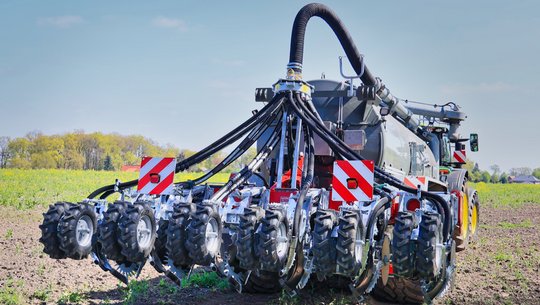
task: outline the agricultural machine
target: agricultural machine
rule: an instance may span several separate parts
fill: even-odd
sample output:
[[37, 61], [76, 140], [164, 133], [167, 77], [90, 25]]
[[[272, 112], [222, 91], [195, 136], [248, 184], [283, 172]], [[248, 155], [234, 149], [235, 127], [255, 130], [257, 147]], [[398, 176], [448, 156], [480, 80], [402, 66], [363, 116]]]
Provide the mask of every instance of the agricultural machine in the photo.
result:
[[[370, 295], [380, 300], [401, 303], [429, 303], [446, 292], [452, 286], [456, 265], [456, 252], [463, 250], [476, 234], [479, 214], [479, 200], [476, 191], [467, 185], [468, 173], [462, 166], [465, 162], [465, 142], [470, 141], [471, 151], [478, 150], [478, 135], [463, 139], [459, 132], [460, 124], [466, 117], [456, 104], [428, 105], [397, 98], [383, 82], [372, 74], [342, 23], [332, 10], [321, 4], [308, 4], [298, 12], [293, 26], [290, 55], [286, 76], [271, 87], [256, 89], [256, 100], [264, 105], [242, 124], [191, 157], [178, 161], [173, 158], [146, 157], [142, 160], [139, 180], [119, 182], [97, 189], [80, 203], [56, 202], [44, 215], [41, 240], [46, 254], [55, 259], [82, 259], [90, 256], [96, 264], [125, 283], [139, 275], [146, 262], [181, 286], [182, 277], [188, 276], [196, 265], [209, 267], [228, 279], [238, 292], [275, 292], [284, 289], [292, 295], [312, 281], [347, 287], [360, 299]], [[302, 77], [304, 38], [308, 21], [315, 16], [322, 18], [336, 34], [355, 72], [355, 76], [345, 76], [342, 71], [344, 58], [340, 58], [341, 81], [322, 79], [305, 82]], [[174, 182], [174, 174], [188, 169], [228, 146], [239, 143], [217, 166], [195, 180]], [[256, 156], [224, 184], [211, 184], [206, 181], [244, 154], [252, 146], [258, 147]], [[115, 202], [107, 200], [112, 195], [119, 196]]]

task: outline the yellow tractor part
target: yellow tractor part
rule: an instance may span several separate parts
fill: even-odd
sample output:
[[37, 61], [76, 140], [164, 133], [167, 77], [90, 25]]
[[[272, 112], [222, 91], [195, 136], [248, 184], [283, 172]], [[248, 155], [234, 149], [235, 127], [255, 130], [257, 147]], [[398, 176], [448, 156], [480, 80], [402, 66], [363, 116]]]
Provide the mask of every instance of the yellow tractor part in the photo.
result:
[[460, 233], [459, 235], [464, 239], [468, 239], [469, 229], [469, 201], [468, 194], [465, 192], [461, 192], [462, 196], [460, 211], [461, 216], [460, 217], [461, 220]]
[[479, 215], [479, 204], [477, 194], [475, 190], [470, 190], [469, 194], [469, 241], [473, 241], [475, 237], [477, 232], [478, 227]]

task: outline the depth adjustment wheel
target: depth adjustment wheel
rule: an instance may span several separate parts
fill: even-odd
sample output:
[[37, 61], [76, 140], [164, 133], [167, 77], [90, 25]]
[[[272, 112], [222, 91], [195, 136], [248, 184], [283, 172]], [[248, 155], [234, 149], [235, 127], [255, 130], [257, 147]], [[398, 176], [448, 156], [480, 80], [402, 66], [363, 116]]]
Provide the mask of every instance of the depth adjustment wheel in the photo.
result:
[[119, 241], [121, 248], [121, 252], [129, 262], [142, 262], [146, 260], [153, 248], [153, 246], [156, 236], [156, 224], [153, 210], [151, 207], [149, 202], [139, 201], [128, 207], [124, 215], [120, 218], [119, 227]]
[[392, 251], [392, 257], [393, 273], [398, 276], [405, 277], [410, 277], [413, 275], [414, 267], [414, 254], [415, 248], [414, 243], [410, 240], [414, 224], [412, 212], [399, 212], [395, 220], [391, 247]]
[[344, 211], [342, 216], [339, 218], [338, 231], [338, 235], [336, 245], [337, 252], [336, 259], [336, 273], [347, 276], [355, 276], [362, 267], [362, 260], [364, 241], [362, 222], [358, 211]]
[[238, 259], [240, 267], [249, 270], [255, 268], [258, 260], [256, 253], [258, 235], [255, 234], [256, 231], [264, 214], [264, 210], [260, 207], [254, 206], [249, 208], [245, 208], [238, 227], [238, 237], [236, 241], [237, 250], [236, 257]]
[[259, 257], [261, 269], [267, 271], [278, 272], [285, 267], [288, 255], [289, 240], [288, 238], [289, 228], [285, 210], [280, 207], [271, 207], [265, 211], [265, 216], [261, 222], [261, 228], [258, 234], [259, 242], [257, 246], [257, 253]]
[[444, 252], [442, 248], [443, 240], [442, 226], [439, 214], [432, 212], [425, 212], [423, 215], [420, 223], [419, 234], [417, 241], [416, 262], [416, 268], [420, 277], [424, 279], [432, 279], [438, 276], [444, 264]]
[[78, 260], [85, 258], [89, 255], [92, 250], [93, 242], [93, 238], [97, 228], [97, 217], [93, 206], [87, 203], [80, 203], [75, 205], [70, 206], [68, 210], [64, 213], [59, 222], [57, 235], [60, 242], [60, 247], [67, 257]]
[[312, 246], [315, 270], [320, 279], [324, 278], [327, 275], [333, 274], [336, 269], [336, 241], [331, 236], [333, 229], [337, 224], [337, 216], [335, 210], [321, 209], [316, 212], [314, 229], [312, 233]]
[[62, 259], [67, 257], [66, 253], [60, 248], [60, 240], [57, 235], [58, 231], [58, 224], [60, 219], [68, 208], [74, 204], [66, 202], [57, 202], [53, 205], [50, 205], [48, 211], [43, 214], [44, 218], [43, 223], [38, 227], [41, 229], [42, 235], [39, 240], [44, 246], [44, 252], [54, 259]]
[[211, 264], [220, 253], [222, 228], [220, 217], [215, 206], [210, 203], [202, 203], [197, 205], [195, 214], [187, 228], [187, 232], [188, 238], [186, 242], [186, 247], [190, 257], [196, 264], [207, 266]]
[[117, 201], [112, 204], [109, 204], [108, 209], [103, 214], [103, 219], [98, 227], [98, 233], [97, 235], [98, 241], [101, 245], [101, 252], [109, 259], [121, 263], [126, 261], [126, 257], [121, 253], [122, 249], [119, 242], [118, 221], [125, 212], [130, 203], [126, 201]]
[[168, 225], [167, 234], [167, 239], [166, 248], [167, 248], [169, 264], [171, 263], [175, 266], [184, 268], [190, 265], [192, 261], [188, 254], [188, 251], [186, 247], [187, 234], [186, 229], [190, 220], [192, 209], [192, 205], [189, 203], [181, 203], [174, 206], [174, 210]]

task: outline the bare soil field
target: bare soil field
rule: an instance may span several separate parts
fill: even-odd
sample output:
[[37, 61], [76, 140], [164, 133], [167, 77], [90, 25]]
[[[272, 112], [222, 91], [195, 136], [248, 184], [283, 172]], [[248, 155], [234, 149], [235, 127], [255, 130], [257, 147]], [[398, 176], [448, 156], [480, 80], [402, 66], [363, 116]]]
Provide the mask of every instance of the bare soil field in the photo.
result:
[[[38, 241], [40, 234], [38, 226], [42, 220], [43, 207], [22, 211], [9, 207], [0, 207], [0, 303], [11, 304], [234, 304], [355, 304], [354, 300], [345, 292], [316, 288], [306, 288], [299, 297], [292, 298], [280, 294], [268, 295], [238, 294], [227, 289], [194, 287], [178, 289], [167, 279], [154, 271], [150, 265], [146, 267], [137, 282], [127, 288], [108, 273], [104, 272], [89, 259], [81, 261], [67, 260], [52, 260], [42, 253], [42, 246]], [[444, 299], [438, 300], [437, 304], [540, 304], [540, 234], [537, 229], [540, 222], [540, 204], [525, 204], [512, 208], [483, 207], [481, 211], [481, 224], [477, 240], [465, 251], [458, 254], [458, 271], [454, 289]], [[377, 302], [368, 300], [372, 305]]]

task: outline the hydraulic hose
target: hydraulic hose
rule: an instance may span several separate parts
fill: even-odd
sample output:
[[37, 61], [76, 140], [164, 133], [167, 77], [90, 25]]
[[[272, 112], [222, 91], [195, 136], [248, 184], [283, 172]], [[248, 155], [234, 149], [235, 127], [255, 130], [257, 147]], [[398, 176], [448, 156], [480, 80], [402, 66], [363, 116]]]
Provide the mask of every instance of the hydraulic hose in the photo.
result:
[[[363, 160], [365, 159], [355, 152], [345, 143], [334, 134], [327, 129], [319, 120], [315, 119], [313, 114], [303, 105], [302, 101], [298, 95], [296, 95], [295, 100], [289, 103], [292, 107], [297, 115], [299, 115], [322, 139], [326, 141], [333, 150], [342, 154], [345, 158], [353, 160]], [[446, 241], [450, 236], [449, 235], [451, 225], [450, 210], [448, 204], [443, 198], [436, 194], [430, 193], [426, 191], [421, 191], [421, 196], [432, 200], [435, 204], [439, 213], [441, 214], [443, 222], [443, 233]], [[405, 186], [396, 178], [388, 174], [378, 167], [375, 167], [375, 176], [390, 185], [407, 192], [412, 193], [417, 193], [419, 190]]]
[[263, 147], [264, 147], [249, 164], [242, 169], [238, 174], [228, 181], [226, 185], [222, 187], [219, 191], [214, 194], [211, 199], [213, 201], [219, 201], [229, 195], [232, 190], [236, 188], [248, 179], [254, 171], [258, 169], [274, 148], [277, 142], [280, 138], [280, 134], [278, 130], [274, 130], [274, 132], [269, 138]]
[[[253, 128], [256, 124], [265, 119], [268, 112], [273, 111], [282, 103], [275, 103], [284, 97], [280, 94], [276, 94], [270, 102], [254, 115], [237, 127], [211, 144], [187, 159], [177, 162], [175, 173], [186, 169], [205, 160], [213, 154], [241, 138], [244, 135]], [[92, 199], [101, 194], [104, 193], [99, 199], [103, 199], [115, 192], [115, 185], [111, 184], [99, 188], [90, 194], [87, 198]], [[118, 184], [118, 189], [120, 190], [137, 185], [138, 179]]]
[[289, 62], [289, 68], [293, 68], [297, 72], [302, 72], [305, 34], [308, 22], [312, 17], [316, 16], [321, 18], [328, 24], [335, 34], [340, 42], [351, 64], [357, 75], [361, 75], [362, 82], [367, 85], [376, 85], [376, 79], [365, 65], [362, 74], [362, 56], [353, 41], [348, 31], [342, 22], [332, 10], [323, 4], [313, 3], [305, 6], [299, 11], [295, 18], [292, 31]]
[[[237, 159], [249, 149], [262, 135], [270, 126], [277, 116], [278, 116], [279, 112], [275, 112], [267, 116], [265, 120], [252, 130], [236, 148], [223, 160], [218, 165], [208, 172], [202, 176], [190, 182], [193, 184], [196, 185], [204, 182], [233, 162]], [[277, 103], [283, 103], [281, 101]]]

